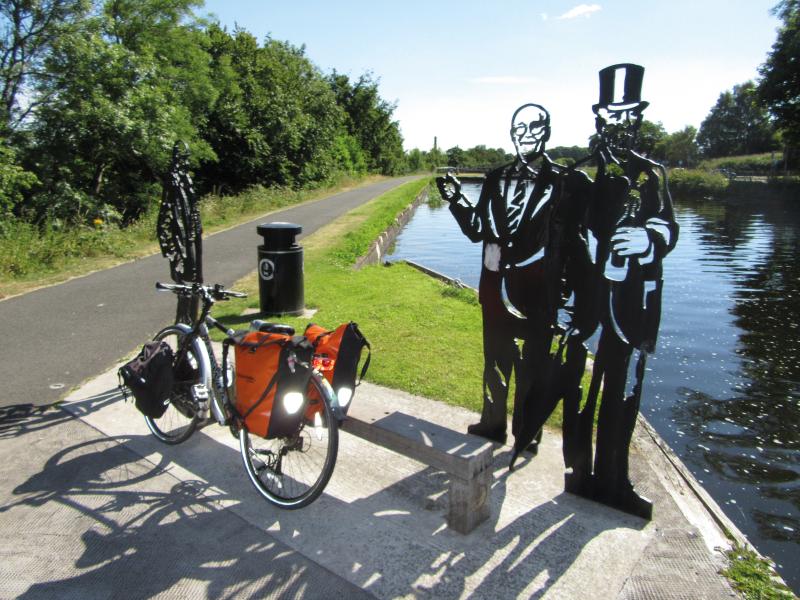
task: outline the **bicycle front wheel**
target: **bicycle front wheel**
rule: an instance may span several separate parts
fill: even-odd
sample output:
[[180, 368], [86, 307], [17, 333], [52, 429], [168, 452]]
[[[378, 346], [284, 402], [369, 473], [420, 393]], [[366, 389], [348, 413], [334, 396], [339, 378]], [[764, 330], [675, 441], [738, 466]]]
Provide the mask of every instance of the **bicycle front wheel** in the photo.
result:
[[305, 415], [298, 431], [293, 436], [271, 439], [265, 439], [250, 433], [243, 426], [239, 433], [240, 449], [246, 471], [256, 489], [269, 502], [282, 508], [297, 509], [308, 505], [322, 493], [334, 470], [338, 449], [338, 425], [322, 385], [315, 374], [309, 382]]
[[162, 442], [173, 445], [178, 444], [188, 439], [194, 432], [199, 421], [191, 394], [191, 386], [201, 381], [200, 360], [196, 354], [193, 347], [189, 347], [182, 359], [179, 355], [179, 350], [186, 337], [186, 333], [177, 327], [171, 326], [159, 332], [154, 339], [158, 341], [166, 341], [170, 346], [179, 363], [174, 366], [175, 376], [175, 383], [169, 397], [165, 400], [166, 410], [160, 418], [145, 417], [145, 421], [152, 434]]

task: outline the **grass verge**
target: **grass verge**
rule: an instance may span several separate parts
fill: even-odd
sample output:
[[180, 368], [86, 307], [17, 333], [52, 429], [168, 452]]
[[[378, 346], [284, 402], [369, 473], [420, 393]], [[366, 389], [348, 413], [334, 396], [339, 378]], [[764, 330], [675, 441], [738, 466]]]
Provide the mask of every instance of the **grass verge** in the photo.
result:
[[771, 563], [757, 555], [753, 550], [736, 545], [726, 553], [730, 565], [721, 573], [730, 580], [735, 589], [742, 593], [747, 600], [788, 600], [798, 598], [788, 587], [776, 580], [776, 575]]
[[[123, 229], [110, 225], [95, 227], [84, 226], [60, 229], [50, 226], [40, 227], [21, 221], [10, 222], [0, 233], [0, 299], [63, 281], [136, 258], [154, 253], [159, 250], [155, 235], [159, 204], [155, 204], [135, 223]], [[265, 213], [377, 181], [384, 177], [369, 177], [361, 180], [345, 179], [331, 187], [301, 190], [256, 187], [236, 196], [205, 196], [200, 201], [201, 216], [206, 235], [247, 221]]]

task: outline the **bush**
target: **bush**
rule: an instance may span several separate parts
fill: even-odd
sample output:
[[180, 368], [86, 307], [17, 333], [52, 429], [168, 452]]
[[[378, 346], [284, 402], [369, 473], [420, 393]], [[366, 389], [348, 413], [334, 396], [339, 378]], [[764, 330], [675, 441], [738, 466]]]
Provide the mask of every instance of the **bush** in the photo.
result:
[[0, 231], [0, 279], [13, 279], [38, 274], [57, 272], [74, 260], [101, 256], [126, 257], [133, 246], [132, 240], [114, 225], [102, 226], [61, 227], [59, 223], [49, 223], [43, 227], [17, 219], [4, 222], [4, 226]]
[[783, 157], [782, 153], [767, 153], [748, 155], [725, 157], [703, 160], [698, 167], [705, 170], [720, 170], [729, 171], [734, 173], [745, 172], [751, 174], [768, 174], [781, 168], [783, 164]]
[[718, 172], [712, 172], [701, 170], [676, 168], [669, 172], [669, 188], [673, 195], [694, 196], [719, 196], [727, 189], [729, 182], [727, 178]]

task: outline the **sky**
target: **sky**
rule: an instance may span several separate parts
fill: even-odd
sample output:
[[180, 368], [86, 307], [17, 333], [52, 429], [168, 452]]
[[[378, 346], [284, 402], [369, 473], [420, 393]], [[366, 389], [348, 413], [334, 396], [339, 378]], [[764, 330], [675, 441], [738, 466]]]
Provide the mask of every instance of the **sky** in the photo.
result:
[[406, 150], [432, 148], [436, 136], [439, 149], [483, 145], [513, 150], [509, 135], [510, 118], [517, 107], [530, 101], [545, 106], [551, 114], [552, 135], [548, 146], [585, 145], [595, 128], [591, 106], [598, 101], [598, 71], [608, 65], [630, 62], [646, 67], [641, 98], [650, 102], [645, 118], [662, 124], [670, 133], [691, 125], [698, 128], [723, 91], [756, 77], [775, 40], [779, 20], [769, 12], [778, 0], [603, 0], [582, 2], [578, 0], [405, 0], [388, 3], [380, 0], [207, 0], [198, 13], [211, 15], [230, 31], [237, 25], [263, 41], [267, 36], [305, 47], [307, 57], [326, 75], [333, 70], [357, 78], [368, 71], [378, 78], [381, 97], [396, 104], [394, 116], [399, 122]]

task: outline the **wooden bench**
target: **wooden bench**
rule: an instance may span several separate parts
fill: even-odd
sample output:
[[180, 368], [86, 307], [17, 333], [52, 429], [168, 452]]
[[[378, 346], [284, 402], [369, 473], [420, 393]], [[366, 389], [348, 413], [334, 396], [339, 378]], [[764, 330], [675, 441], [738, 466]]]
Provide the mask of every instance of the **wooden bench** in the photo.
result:
[[449, 502], [447, 517], [448, 526], [462, 534], [467, 534], [489, 517], [489, 497], [492, 479], [493, 444], [482, 438], [458, 432], [400, 412], [389, 412], [355, 401], [341, 427], [346, 432], [435, 468], [446, 472], [450, 475]]

